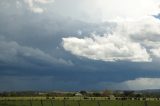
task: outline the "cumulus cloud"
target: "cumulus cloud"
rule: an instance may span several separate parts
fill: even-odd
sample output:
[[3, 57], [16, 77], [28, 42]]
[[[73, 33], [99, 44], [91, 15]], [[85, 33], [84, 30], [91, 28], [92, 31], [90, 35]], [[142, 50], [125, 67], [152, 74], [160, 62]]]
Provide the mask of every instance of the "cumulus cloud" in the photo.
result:
[[129, 39], [133, 41], [134, 42], [136, 42], [143, 46], [151, 56], [159, 57], [159, 53], [160, 39], [160, 20], [152, 16], [146, 16], [148, 17], [144, 17], [138, 20], [130, 21], [126, 21], [118, 23], [118, 25], [116, 33], [117, 33], [124, 36]]
[[145, 48], [144, 48], [139, 44], [128, 40], [128, 39], [114, 35], [102, 36], [103, 37], [95, 35], [91, 37], [92, 38], [87, 37], [83, 39], [75, 38], [76, 37], [67, 38], [63, 38], [63, 46], [65, 49], [65, 50], [69, 51], [74, 54], [80, 56], [86, 57], [91, 59], [107, 61], [125, 60], [134, 61], [149, 61], [150, 59], [150, 57]]
[[111, 30], [109, 34], [108, 33], [103, 35], [96, 35], [89, 37], [79, 38], [73, 37], [63, 38], [63, 45], [64, 49], [78, 56], [81, 56], [97, 60], [110, 61], [123, 60], [144, 62], [147, 61], [151, 61], [153, 57], [153, 55], [157, 57], [159, 57], [159, 53], [160, 35], [160, 20], [152, 16], [145, 16], [137, 19], [131, 20], [120, 20], [114, 21], [117, 25], [116, 27], [109, 29]]
[[[156, 0], [127, 0], [119, 1], [115, 0], [109, 1], [111, 0], [105, 0], [93, 1], [92, 3], [97, 5], [90, 6], [92, 5], [88, 3], [91, 1], [90, 0], [84, 1], [89, 8], [95, 12], [97, 9], [101, 14], [100, 16], [103, 20], [117, 24], [114, 28], [110, 28], [108, 32], [105, 33], [107, 34], [102, 35], [98, 35], [96, 34], [93, 36], [81, 38], [72, 37], [64, 38], [62, 39], [64, 49], [70, 52], [75, 55], [85, 57], [90, 59], [108, 61], [126, 60], [129, 61], [140, 61], [144, 62], [147, 61], [151, 61], [153, 55], [158, 56], [157, 54], [159, 54], [158, 50], [159, 50], [156, 45], [160, 42], [160, 20], [154, 17], [153, 14], [157, 14], [160, 10], [159, 5], [160, 2]], [[90, 16], [94, 15], [90, 12], [92, 11], [87, 11]]]
[[28, 4], [29, 8], [32, 12], [39, 13], [43, 13], [44, 12], [44, 8], [41, 7], [37, 4], [45, 4], [50, 3], [55, 1], [53, 0], [26, 0], [24, 1]]

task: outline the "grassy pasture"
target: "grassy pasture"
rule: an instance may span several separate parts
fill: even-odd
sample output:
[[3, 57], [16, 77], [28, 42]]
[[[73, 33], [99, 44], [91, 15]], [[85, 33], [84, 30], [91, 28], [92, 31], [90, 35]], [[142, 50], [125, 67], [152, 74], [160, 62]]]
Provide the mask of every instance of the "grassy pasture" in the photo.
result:
[[95, 97], [85, 99], [82, 97], [74, 97], [70, 98], [58, 97], [54, 98], [54, 99], [50, 97], [49, 99], [46, 99], [46, 97], [8, 97], [4, 98], [0, 97], [0, 106], [160, 106], [160, 100], [146, 100], [148, 101], [140, 100], [107, 100], [107, 99], [103, 97], [93, 98]]
[[58, 100], [52, 101], [54, 100], [30, 100], [32, 101], [28, 100], [16, 100], [18, 101], [12, 100], [8, 100], [10, 101], [0, 101], [0, 106], [160, 106], [160, 102], [158, 101], [147, 101], [147, 105], [145, 102], [146, 101], [132, 101], [128, 100], [124, 101], [116, 100], [113, 101], [109, 100], [104, 101], [104, 100], [102, 101], [98, 100], [100, 101], [94, 100], [96, 101], [86, 100], [78, 101], [68, 100], [64, 101]]

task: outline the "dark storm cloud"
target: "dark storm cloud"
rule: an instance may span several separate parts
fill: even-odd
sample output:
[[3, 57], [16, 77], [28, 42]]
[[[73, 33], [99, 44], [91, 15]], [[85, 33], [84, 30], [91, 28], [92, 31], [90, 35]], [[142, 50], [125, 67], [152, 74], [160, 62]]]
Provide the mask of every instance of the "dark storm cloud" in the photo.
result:
[[76, 36], [80, 38], [85, 36], [89, 36], [92, 32], [101, 35], [105, 33], [111, 33], [110, 30], [117, 24], [109, 22], [96, 24], [94, 23], [89, 23], [74, 19], [70, 17], [65, 17], [53, 12], [51, 13], [47, 11], [41, 14], [36, 14], [29, 10], [26, 4], [22, 1], [20, 1], [22, 6], [18, 8], [15, 1], [11, 0], [2, 0], [0, 3], [0, 84], [1, 82], [0, 89], [1, 91], [8, 90], [50, 90], [54, 89], [67, 90], [92, 89], [100, 89], [111, 88], [105, 85], [107, 81], [108, 82], [114, 82], [119, 83], [131, 79], [142, 77], [160, 77], [159, 68], [160, 68], [157, 61], [151, 63], [117, 62], [106, 62], [90, 60], [82, 57], [75, 56], [64, 50], [62, 46], [62, 38], [65, 37]]
[[[18, 11], [18, 12], [12, 7], [16, 8], [16, 6], [15, 2], [4, 2], [2, 3], [2, 7], [3, 9], [5, 5], [10, 5], [3, 10], [5, 11], [1, 11], [2, 16], [0, 21], [1, 25], [0, 28], [1, 44], [2, 42], [1, 47], [3, 47], [3, 52], [7, 51], [8, 55], [6, 54], [5, 53], [1, 54], [1, 57], [3, 57], [7, 60], [8, 58], [14, 61], [12, 58], [6, 57], [11, 56], [16, 59], [21, 57], [22, 60], [22, 58], [27, 60], [31, 62], [35, 62], [36, 64], [36, 61], [34, 61], [34, 57], [43, 60], [49, 60], [51, 64], [54, 61], [60, 61], [67, 64], [68, 61], [70, 65], [71, 64], [72, 64], [70, 60], [65, 60], [61, 58], [62, 57], [60, 56], [65, 54], [60, 52], [62, 52], [61, 43], [61, 38], [65, 36], [70, 35], [77, 34], [77, 30], [82, 30], [85, 35], [86, 35], [96, 30], [100, 25], [94, 24], [90, 24], [83, 22], [57, 16], [56, 15], [58, 14], [52, 14], [52, 15], [48, 13], [40, 14], [35, 14], [31, 12], [26, 10], [25, 14]], [[105, 23], [101, 29], [100, 27], [99, 33], [102, 33], [106, 31], [104, 27], [108, 25], [108, 23]], [[16, 11], [10, 11], [11, 9]], [[11, 50], [11, 48], [13, 49], [15, 50]], [[4, 54], [7, 55], [5, 57]], [[82, 36], [84, 35], [79, 35]], [[44, 64], [46, 63], [41, 63]]]

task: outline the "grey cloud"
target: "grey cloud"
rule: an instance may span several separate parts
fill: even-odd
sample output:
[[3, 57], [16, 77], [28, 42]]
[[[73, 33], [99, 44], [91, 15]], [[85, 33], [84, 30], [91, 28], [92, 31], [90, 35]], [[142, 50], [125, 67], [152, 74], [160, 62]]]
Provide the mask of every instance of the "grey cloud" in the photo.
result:
[[73, 63], [69, 61], [69, 62], [66, 61], [62, 59], [57, 59], [49, 54], [48, 54], [37, 48], [35, 48], [19, 45], [17, 42], [13, 41], [8, 42], [3, 40], [0, 40], [0, 50], [1, 48], [0, 55], [0, 61], [3, 63], [18, 64], [16, 65], [21, 64], [24, 62], [25, 65], [25, 62], [29, 63], [34, 64], [34, 62], [37, 62], [38, 65], [40, 63], [57, 64], [55, 63], [60, 64], [73, 65]]
[[[78, 4], [82, 1], [77, 0], [71, 0], [67, 1], [61, 0], [55, 0], [55, 2], [50, 4], [45, 4], [45, 5], [37, 3], [37, 6], [44, 9], [43, 14], [38, 14], [31, 11], [26, 3], [22, 0], [17, 0], [21, 3], [17, 5], [16, 0], [0, 0], [0, 5], [0, 61], [0, 89], [7, 90], [13, 90], [16, 88], [19, 90], [40, 90], [57, 89], [68, 90], [72, 90], [93, 89], [105, 89], [107, 85], [100, 84], [100, 82], [112, 82], [119, 83], [123, 82], [127, 80], [131, 80], [142, 77], [159, 77], [159, 60], [154, 60], [149, 63], [143, 62], [137, 63], [133, 62], [133, 63], [124, 61], [122, 62], [109, 62], [97, 61], [79, 57], [75, 56], [70, 53], [65, 51], [62, 46], [62, 38], [67, 38], [72, 36], [81, 39], [86, 38], [90, 38], [91, 33], [95, 34], [102, 38], [104, 34], [108, 35], [114, 33], [119, 25], [117, 22], [91, 23], [89, 21], [93, 21], [100, 18], [96, 17], [92, 17], [95, 19], [91, 20], [89, 19], [93, 18], [83, 14], [79, 14], [83, 6]], [[154, 43], [157, 35], [155, 37], [150, 39], [150, 46], [158, 47], [158, 42]], [[134, 43], [135, 41], [139, 43], [143, 38], [138, 38], [138, 36], [129, 40]], [[114, 53], [115, 56], [121, 56], [121, 55]], [[70, 6], [71, 1], [75, 5]], [[73, 7], [77, 7], [77, 9], [73, 9]], [[144, 44], [149, 44], [148, 41]], [[122, 45], [118, 45], [117, 48], [119, 47]], [[156, 34], [155, 32], [150, 34]], [[109, 83], [108, 86], [112, 86]], [[97, 14], [93, 16], [98, 16]], [[80, 31], [79, 35], [77, 33]], [[140, 45], [144, 47], [146, 46]]]
[[[47, 76], [47, 77], [45, 76], [45, 77], [40, 77], [40, 76], [1, 76], [1, 80], [0, 80], [0, 83], [4, 83], [3, 86], [0, 86], [0, 88], [1, 90], [0, 91], [19, 91], [19, 90], [33, 90], [34, 89], [34, 90], [44, 90], [44, 89], [47, 89], [46, 86], [48, 87], [48, 90], [49, 88], [51, 89], [50, 86], [54, 85], [50, 83], [50, 85], [48, 85], [46, 82], [52, 82], [52, 83], [55, 83], [53, 82], [54, 81], [54, 76]], [[41, 86], [43, 84], [43, 87]], [[4, 82], [6, 82], [5, 84]], [[32, 82], [32, 83], [31, 83]], [[44, 86], [45, 85], [45, 86]]]
[[[4, 44], [10, 46], [15, 46], [20, 49], [24, 50], [20, 52], [22, 53], [17, 54], [14, 56], [11, 55], [13, 59], [15, 59], [16, 62], [19, 57], [21, 61], [28, 61], [37, 62], [40, 58], [36, 57], [36, 55], [43, 55], [43, 60], [44, 60], [43, 64], [55, 61], [58, 61], [62, 63], [73, 65], [72, 61], [64, 54], [66, 53], [61, 47], [61, 38], [65, 36], [73, 35], [77, 34], [77, 31], [80, 30], [82, 31], [82, 34], [76, 36], [82, 37], [86, 35], [88, 35], [93, 32], [100, 34], [106, 33], [107, 32], [117, 24], [111, 23], [104, 23], [96, 24], [75, 20], [71, 18], [62, 17], [56, 13], [51, 14], [46, 12], [47, 13], [39, 14], [35, 14], [27, 10], [25, 4], [24, 5], [22, 1], [18, 1], [23, 5], [20, 9], [16, 7], [16, 3], [12, 1], [13, 2], [9, 2], [5, 1], [7, 2], [3, 2], [1, 8], [3, 8], [3, 11], [0, 11], [1, 15], [1, 17], [0, 24], [1, 22], [0, 31], [1, 37], [3, 37], [6, 39], [0, 40], [6, 43]], [[29, 51], [34, 53], [34, 55], [28, 56], [28, 57], [23, 54], [28, 50]], [[9, 5], [9, 6], [5, 8], [5, 5]], [[14, 53], [17, 53], [17, 49], [15, 50], [16, 52]], [[34, 52], [38, 52], [37, 54]], [[64, 59], [67, 58], [67, 60]]]

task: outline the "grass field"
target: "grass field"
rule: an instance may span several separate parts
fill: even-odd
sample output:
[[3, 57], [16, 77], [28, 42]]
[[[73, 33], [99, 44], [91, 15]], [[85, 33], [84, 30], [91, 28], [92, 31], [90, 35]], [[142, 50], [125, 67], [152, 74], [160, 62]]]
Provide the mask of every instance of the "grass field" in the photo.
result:
[[160, 101], [146, 101], [148, 102], [141, 100], [0, 100], [0, 106], [160, 106]]

